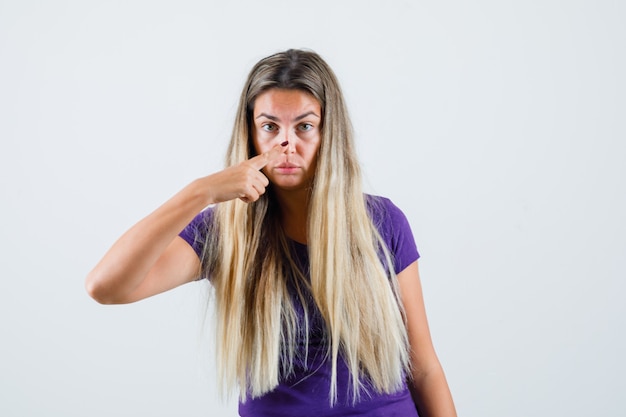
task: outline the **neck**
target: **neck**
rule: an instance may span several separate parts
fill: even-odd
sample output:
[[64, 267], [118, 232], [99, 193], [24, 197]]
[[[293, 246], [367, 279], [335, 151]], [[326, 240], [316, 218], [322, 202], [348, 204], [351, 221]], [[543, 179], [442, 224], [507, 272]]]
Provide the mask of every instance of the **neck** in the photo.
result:
[[310, 190], [305, 189], [290, 191], [274, 189], [274, 193], [281, 210], [281, 223], [286, 235], [291, 239], [303, 244], [307, 243], [308, 206], [309, 204]]

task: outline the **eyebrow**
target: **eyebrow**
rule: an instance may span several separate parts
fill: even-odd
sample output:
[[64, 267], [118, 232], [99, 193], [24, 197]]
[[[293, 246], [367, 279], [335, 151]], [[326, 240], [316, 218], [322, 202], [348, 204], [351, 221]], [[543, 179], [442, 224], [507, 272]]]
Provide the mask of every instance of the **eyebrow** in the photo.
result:
[[[320, 118], [315, 112], [311, 111], [308, 112], [303, 114], [296, 117], [293, 121], [299, 121], [307, 117], [308, 116], [312, 115], [318, 118]], [[278, 117], [264, 113], [260, 113], [255, 119], [262, 118], [260, 117], [265, 117], [273, 121], [280, 121]]]

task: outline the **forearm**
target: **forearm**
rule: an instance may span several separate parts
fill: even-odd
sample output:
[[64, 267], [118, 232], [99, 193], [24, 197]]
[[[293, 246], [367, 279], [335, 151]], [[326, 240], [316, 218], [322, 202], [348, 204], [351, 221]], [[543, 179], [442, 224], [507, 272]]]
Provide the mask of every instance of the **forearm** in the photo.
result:
[[197, 272], [198, 260], [196, 254], [186, 244], [182, 245], [174, 239], [192, 219], [204, 208], [211, 204], [224, 202], [239, 198], [246, 202], [254, 202], [264, 194], [269, 181], [260, 171], [267, 163], [280, 157], [285, 151], [286, 141], [262, 154], [226, 169], [194, 181], [120, 237], [87, 277], [86, 286], [88, 291], [93, 298], [102, 303], [127, 303], [165, 291], [192, 280]]
[[430, 367], [430, 369], [419, 372], [413, 371], [413, 378], [409, 383], [412, 395], [419, 413], [420, 417], [456, 417], [456, 412], [452, 397], [441, 365], [438, 362]]
[[87, 277], [86, 286], [88, 291], [93, 298], [103, 303], [120, 303], [127, 302], [126, 297], [134, 291], [141, 284], [148, 273], [171, 242], [192, 219], [198, 213], [211, 202], [205, 191], [204, 178], [191, 183], [154, 211], [132, 227], [119, 238]]

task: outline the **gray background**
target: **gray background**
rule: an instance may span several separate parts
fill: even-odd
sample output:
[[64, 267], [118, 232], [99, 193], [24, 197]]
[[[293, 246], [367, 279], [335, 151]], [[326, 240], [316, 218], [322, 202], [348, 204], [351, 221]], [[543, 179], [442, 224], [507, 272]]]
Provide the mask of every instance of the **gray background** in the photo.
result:
[[626, 241], [625, 148], [626, 5], [618, 1], [316, 1], [211, 2], [205, 1], [0, 1], [0, 332], [0, 416], [236, 416], [236, 401], [220, 402], [215, 390], [210, 325], [203, 325], [205, 290], [197, 283], [129, 306], [99, 306], [83, 290], [84, 276], [123, 231], [190, 181], [220, 168], [242, 82], [254, 61], [287, 47], [309, 47], [324, 55], [342, 82], [356, 130], [368, 191], [390, 197], [409, 216], [422, 256], [421, 269], [432, 334], [461, 416], [485, 417], [623, 415], [625, 324], [624, 290]]

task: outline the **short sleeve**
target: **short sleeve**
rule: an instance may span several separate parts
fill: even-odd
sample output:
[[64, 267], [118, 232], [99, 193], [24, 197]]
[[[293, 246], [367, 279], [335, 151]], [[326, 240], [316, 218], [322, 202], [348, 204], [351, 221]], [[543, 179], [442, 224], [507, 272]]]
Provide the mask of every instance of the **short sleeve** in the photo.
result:
[[183, 230], [179, 235], [184, 240], [194, 249], [199, 258], [201, 258], [204, 248], [208, 232], [213, 215], [213, 208], [209, 208], [199, 213]]
[[408, 220], [404, 213], [390, 200], [384, 197], [368, 196], [368, 205], [372, 218], [373, 222], [386, 244], [391, 253], [395, 271], [397, 275], [420, 257], [414, 237]]

